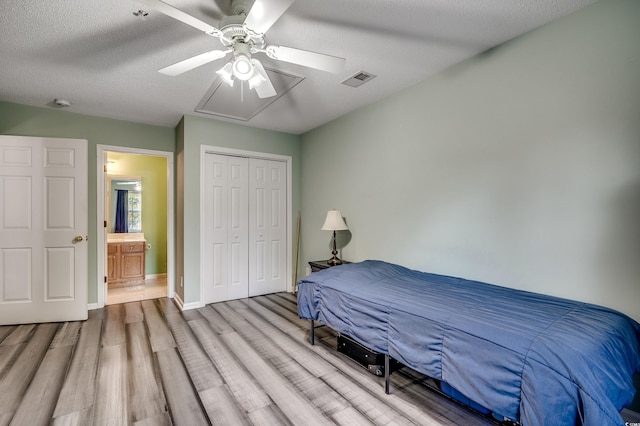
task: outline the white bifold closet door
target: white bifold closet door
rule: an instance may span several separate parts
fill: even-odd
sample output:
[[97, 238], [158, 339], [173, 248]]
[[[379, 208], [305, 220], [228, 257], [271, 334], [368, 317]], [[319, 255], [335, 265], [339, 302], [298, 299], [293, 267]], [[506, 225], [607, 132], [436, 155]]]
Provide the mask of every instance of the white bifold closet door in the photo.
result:
[[204, 303], [209, 303], [246, 297], [248, 296], [248, 244], [249, 239], [248, 226], [248, 159], [221, 155], [205, 154], [205, 213], [203, 243], [203, 293]]
[[286, 290], [286, 182], [285, 163], [277, 161], [238, 157], [214, 154], [205, 154], [205, 217], [203, 241], [203, 303], [211, 303]]
[[286, 290], [286, 185], [286, 171], [284, 162], [255, 159], [249, 159], [249, 296], [254, 296], [282, 291]]

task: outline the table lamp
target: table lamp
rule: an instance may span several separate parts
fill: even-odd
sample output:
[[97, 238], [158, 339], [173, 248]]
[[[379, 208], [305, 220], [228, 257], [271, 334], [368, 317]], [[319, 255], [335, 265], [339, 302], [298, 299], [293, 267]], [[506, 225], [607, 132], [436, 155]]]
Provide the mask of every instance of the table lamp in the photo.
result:
[[345, 222], [339, 210], [329, 210], [326, 217], [325, 221], [321, 229], [326, 230], [333, 231], [333, 248], [332, 253], [333, 257], [327, 261], [328, 264], [333, 266], [342, 264], [342, 260], [337, 257], [338, 252], [336, 246], [336, 231], [341, 230], [348, 230], [348, 227]]

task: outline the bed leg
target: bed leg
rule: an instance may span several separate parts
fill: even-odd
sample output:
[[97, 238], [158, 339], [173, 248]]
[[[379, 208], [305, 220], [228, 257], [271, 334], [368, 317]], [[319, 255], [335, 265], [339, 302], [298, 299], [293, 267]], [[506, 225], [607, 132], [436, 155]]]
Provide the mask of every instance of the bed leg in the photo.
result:
[[314, 320], [310, 320], [310, 344], [313, 345], [314, 345], [315, 341], [315, 327]]
[[385, 354], [384, 360], [385, 378], [385, 394], [390, 394], [390, 358], [388, 354]]

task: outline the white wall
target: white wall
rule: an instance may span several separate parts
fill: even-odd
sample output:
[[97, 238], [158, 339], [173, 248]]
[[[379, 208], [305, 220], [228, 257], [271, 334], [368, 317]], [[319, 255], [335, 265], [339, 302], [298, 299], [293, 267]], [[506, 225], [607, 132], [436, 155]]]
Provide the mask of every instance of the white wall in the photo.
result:
[[302, 135], [302, 261], [328, 258], [330, 233], [319, 230], [328, 208], [342, 209], [352, 232], [352, 239], [343, 251], [343, 257], [353, 261], [376, 258], [427, 271], [463, 277], [611, 306], [640, 320], [640, 80], [640, 3], [636, 0], [602, 0], [582, 10], [463, 63], [383, 101]]

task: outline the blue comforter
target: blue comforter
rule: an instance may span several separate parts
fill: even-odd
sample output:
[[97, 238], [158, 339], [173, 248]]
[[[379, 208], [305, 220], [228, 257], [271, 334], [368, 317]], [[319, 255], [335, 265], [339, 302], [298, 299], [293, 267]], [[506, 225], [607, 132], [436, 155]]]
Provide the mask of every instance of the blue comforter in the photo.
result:
[[640, 325], [621, 313], [599, 306], [457, 278], [420, 272], [380, 261], [365, 262], [338, 266], [314, 273], [298, 282], [298, 310], [301, 318], [317, 320], [335, 330], [352, 337], [361, 343], [431, 377], [444, 381], [472, 400], [500, 415], [524, 425], [625, 425], [618, 411], [632, 401], [635, 390], [632, 381], [633, 372], [640, 371]]

